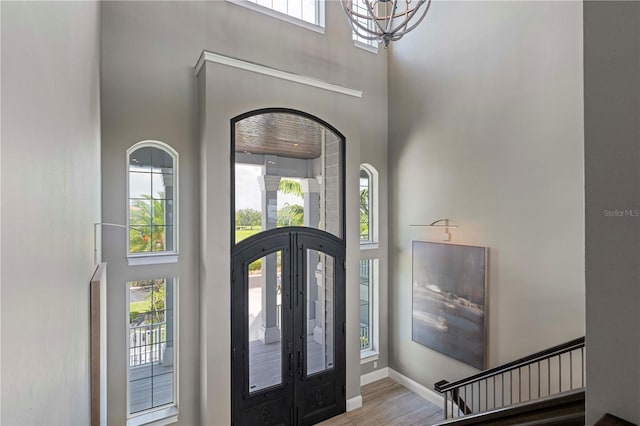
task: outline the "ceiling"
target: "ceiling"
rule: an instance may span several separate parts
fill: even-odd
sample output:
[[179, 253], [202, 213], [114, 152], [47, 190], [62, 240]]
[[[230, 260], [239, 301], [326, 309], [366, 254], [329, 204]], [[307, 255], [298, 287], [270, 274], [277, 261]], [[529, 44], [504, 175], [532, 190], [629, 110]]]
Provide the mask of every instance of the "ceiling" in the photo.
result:
[[282, 157], [305, 159], [311, 159], [320, 157], [322, 148], [322, 134], [324, 127], [315, 121], [295, 114], [279, 112], [275, 113], [267, 113], [246, 118], [236, 123], [235, 136], [235, 151], [239, 152], [255, 154], [274, 155]]

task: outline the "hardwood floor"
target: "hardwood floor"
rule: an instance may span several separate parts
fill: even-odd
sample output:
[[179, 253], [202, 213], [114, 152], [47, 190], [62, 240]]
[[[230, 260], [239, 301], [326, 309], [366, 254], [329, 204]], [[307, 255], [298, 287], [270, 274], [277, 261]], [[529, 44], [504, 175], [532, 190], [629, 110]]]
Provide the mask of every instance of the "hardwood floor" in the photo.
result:
[[382, 425], [404, 426], [417, 425], [431, 425], [443, 420], [443, 409], [427, 401], [391, 379], [386, 378], [362, 387], [363, 407], [353, 411], [335, 417], [319, 424], [323, 426]]

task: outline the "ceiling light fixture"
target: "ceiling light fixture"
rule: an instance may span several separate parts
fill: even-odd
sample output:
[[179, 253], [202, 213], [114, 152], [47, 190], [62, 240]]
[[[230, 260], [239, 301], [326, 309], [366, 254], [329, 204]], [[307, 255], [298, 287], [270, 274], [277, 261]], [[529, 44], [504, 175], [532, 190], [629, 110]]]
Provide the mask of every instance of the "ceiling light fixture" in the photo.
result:
[[361, 38], [368, 40], [376, 40], [386, 47], [390, 41], [396, 41], [413, 29], [424, 19], [431, 4], [431, 0], [340, 0], [349, 20], [352, 30]]

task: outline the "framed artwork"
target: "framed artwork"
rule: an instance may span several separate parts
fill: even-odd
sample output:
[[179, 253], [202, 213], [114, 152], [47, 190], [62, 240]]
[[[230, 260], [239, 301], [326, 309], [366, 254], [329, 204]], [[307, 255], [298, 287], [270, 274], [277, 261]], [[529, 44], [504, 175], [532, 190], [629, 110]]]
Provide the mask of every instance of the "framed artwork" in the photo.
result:
[[434, 350], [479, 369], [486, 369], [486, 344], [487, 306], [486, 302], [487, 278], [487, 247], [467, 246], [432, 242], [412, 241], [412, 340]]

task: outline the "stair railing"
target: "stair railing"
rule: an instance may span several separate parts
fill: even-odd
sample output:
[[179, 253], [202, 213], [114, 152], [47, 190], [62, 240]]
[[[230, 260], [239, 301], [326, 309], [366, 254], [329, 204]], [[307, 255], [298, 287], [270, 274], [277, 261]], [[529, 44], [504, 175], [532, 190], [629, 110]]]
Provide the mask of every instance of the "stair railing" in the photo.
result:
[[581, 337], [568, 342], [536, 353], [451, 383], [443, 379], [434, 385], [435, 390], [444, 395], [444, 419], [446, 420], [503, 408], [512, 405], [547, 397], [564, 392], [585, 387], [585, 338]]

